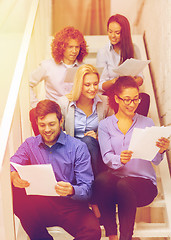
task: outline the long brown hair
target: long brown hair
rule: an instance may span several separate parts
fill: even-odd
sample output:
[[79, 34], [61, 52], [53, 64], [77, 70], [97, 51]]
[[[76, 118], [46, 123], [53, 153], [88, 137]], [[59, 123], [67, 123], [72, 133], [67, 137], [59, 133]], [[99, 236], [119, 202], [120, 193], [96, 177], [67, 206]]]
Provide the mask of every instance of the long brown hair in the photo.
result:
[[120, 64], [124, 62], [126, 59], [133, 58], [134, 56], [134, 49], [132, 41], [131, 34], [130, 25], [128, 20], [125, 16], [118, 14], [117, 14], [110, 17], [107, 23], [107, 31], [109, 27], [109, 24], [113, 22], [117, 22], [121, 27], [121, 33], [120, 38], [121, 36], [120, 45], [120, 49], [121, 53]]

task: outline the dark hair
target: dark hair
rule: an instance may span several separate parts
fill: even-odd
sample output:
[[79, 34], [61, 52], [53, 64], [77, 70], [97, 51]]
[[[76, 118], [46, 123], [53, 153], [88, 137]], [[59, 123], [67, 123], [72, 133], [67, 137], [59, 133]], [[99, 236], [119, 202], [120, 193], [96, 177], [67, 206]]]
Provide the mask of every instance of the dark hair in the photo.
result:
[[55, 34], [51, 44], [51, 52], [52, 56], [57, 64], [61, 62], [63, 59], [63, 55], [65, 50], [68, 45], [68, 42], [72, 39], [77, 40], [80, 45], [80, 49], [77, 59], [78, 62], [82, 62], [84, 57], [88, 54], [87, 45], [83, 35], [79, 30], [74, 28], [75, 27], [68, 26], [63, 29]]
[[112, 86], [107, 90], [107, 94], [109, 98], [109, 105], [115, 112], [115, 114], [118, 110], [118, 105], [115, 101], [115, 100], [114, 96], [117, 95], [117, 96], [122, 93], [123, 90], [127, 88], [136, 88], [139, 92], [139, 88], [135, 80], [132, 76], [120, 76]]
[[56, 115], [59, 121], [62, 119], [62, 115], [60, 106], [55, 102], [47, 99], [45, 100], [43, 100], [38, 103], [36, 107], [36, 119], [37, 121], [38, 117], [44, 118], [47, 114], [52, 113], [56, 113]]
[[117, 14], [110, 17], [107, 23], [107, 31], [109, 27], [109, 24], [113, 22], [117, 22], [121, 27], [120, 44], [121, 55], [120, 64], [126, 60], [126, 59], [133, 58], [134, 56], [134, 49], [132, 41], [131, 34], [130, 25], [128, 20], [125, 16], [118, 14]]

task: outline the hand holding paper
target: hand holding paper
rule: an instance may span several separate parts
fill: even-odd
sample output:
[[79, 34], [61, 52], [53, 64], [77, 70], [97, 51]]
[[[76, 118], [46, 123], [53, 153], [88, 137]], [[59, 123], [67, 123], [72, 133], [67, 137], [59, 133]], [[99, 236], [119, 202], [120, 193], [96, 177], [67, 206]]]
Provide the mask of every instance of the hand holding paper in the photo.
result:
[[27, 187], [26, 188], [26, 193], [29, 195], [37, 195], [54, 196], [58, 196], [58, 195], [55, 190], [55, 185], [57, 184], [55, 176], [51, 164], [31, 165], [22, 165], [11, 162], [10, 163], [18, 172], [21, 178], [22, 179], [27, 181], [31, 184]]
[[132, 156], [132, 158], [138, 158], [151, 161], [155, 156], [159, 150], [159, 146], [156, 146], [156, 142], [159, 141], [157, 140], [163, 137], [168, 138], [170, 135], [171, 137], [171, 128], [170, 126], [166, 127], [158, 127], [154, 126], [152, 127], [147, 127], [144, 129], [134, 128], [134, 129], [130, 143], [129, 148], [133, 153]]

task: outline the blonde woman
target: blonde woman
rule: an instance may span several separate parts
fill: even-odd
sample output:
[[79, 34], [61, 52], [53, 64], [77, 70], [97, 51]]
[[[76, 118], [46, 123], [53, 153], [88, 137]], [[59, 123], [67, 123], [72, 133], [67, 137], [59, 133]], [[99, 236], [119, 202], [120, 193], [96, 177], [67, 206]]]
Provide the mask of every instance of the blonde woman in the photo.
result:
[[64, 121], [63, 129], [70, 135], [80, 139], [87, 144], [91, 156], [93, 172], [95, 176], [100, 171], [101, 167], [102, 161], [100, 161], [101, 157], [100, 150], [97, 138], [97, 133], [98, 125], [99, 121], [105, 118], [109, 115], [109, 111], [108, 98], [102, 95], [98, 95], [98, 88], [100, 76], [96, 68], [89, 64], [84, 64], [78, 68], [75, 77], [73, 87], [70, 94], [59, 98], [58, 103], [60, 105]]

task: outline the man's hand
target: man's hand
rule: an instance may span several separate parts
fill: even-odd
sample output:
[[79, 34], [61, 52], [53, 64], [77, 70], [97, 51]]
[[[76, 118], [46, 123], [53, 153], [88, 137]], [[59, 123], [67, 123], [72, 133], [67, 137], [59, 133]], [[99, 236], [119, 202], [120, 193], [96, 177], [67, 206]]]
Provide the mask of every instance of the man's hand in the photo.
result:
[[55, 187], [56, 193], [60, 195], [60, 196], [64, 196], [73, 195], [74, 193], [74, 189], [72, 185], [68, 182], [59, 181]]
[[14, 186], [20, 188], [24, 188], [29, 186], [31, 184], [29, 182], [21, 179], [18, 173], [19, 172], [14, 171], [12, 172], [11, 173], [11, 181]]
[[130, 160], [132, 156], [132, 154], [133, 152], [129, 150], [125, 150], [121, 152], [120, 159], [122, 164], [125, 164], [130, 161]]

